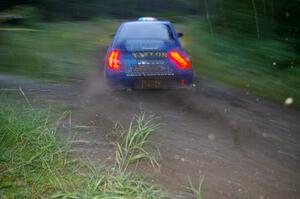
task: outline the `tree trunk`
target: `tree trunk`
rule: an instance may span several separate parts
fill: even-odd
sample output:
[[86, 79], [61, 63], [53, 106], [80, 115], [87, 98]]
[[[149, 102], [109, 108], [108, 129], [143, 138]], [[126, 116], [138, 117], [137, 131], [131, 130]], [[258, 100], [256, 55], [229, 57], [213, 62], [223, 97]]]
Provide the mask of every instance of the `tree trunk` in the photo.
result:
[[208, 22], [210, 30], [210, 32], [213, 36], [214, 33], [213, 32], [212, 24], [210, 20], [210, 18], [208, 6], [208, 1], [206, 0], [204, 0], [204, 4], [206, 12], [206, 18]]
[[257, 38], [260, 39], [260, 32], [258, 20], [258, 16], [256, 7], [255, 2], [255, 0], [252, 0], [253, 9], [254, 13], [255, 21], [257, 34]]

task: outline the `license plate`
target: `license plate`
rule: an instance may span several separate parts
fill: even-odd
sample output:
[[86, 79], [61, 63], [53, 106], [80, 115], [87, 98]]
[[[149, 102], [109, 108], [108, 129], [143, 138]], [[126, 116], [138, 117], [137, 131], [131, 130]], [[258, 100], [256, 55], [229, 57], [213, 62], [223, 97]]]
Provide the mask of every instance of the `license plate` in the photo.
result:
[[134, 72], [143, 73], [161, 73], [166, 71], [166, 67], [164, 66], [138, 66], [134, 68]]
[[139, 81], [138, 79], [136, 86], [137, 88], [146, 89], [155, 89], [162, 88], [162, 81], [158, 79], [153, 79], [149, 80], [145, 79], [140, 79]]

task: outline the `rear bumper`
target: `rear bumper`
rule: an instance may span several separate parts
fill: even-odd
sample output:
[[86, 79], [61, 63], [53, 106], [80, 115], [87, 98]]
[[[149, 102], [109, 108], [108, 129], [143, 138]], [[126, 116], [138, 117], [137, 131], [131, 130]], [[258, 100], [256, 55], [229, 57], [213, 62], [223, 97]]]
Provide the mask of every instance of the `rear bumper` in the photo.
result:
[[[111, 86], [120, 86], [130, 88], [144, 89], [143, 82], [142, 84], [140, 83], [146, 80], [149, 80], [154, 82], [159, 81], [159, 85], [155, 85], [154, 88], [171, 88], [191, 86], [193, 83], [193, 72], [191, 71], [186, 71], [188, 72], [182, 74], [166, 75], [140, 76], [127, 76], [126, 73], [107, 73], [106, 71], [106, 79], [107, 83]], [[144, 87], [147, 88], [149, 87]]]

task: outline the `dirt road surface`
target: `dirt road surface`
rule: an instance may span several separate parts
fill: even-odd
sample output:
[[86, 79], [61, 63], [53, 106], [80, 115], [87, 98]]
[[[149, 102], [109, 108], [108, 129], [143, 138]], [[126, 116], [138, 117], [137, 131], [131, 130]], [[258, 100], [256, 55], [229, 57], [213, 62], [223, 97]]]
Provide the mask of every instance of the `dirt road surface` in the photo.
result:
[[300, 112], [268, 101], [239, 90], [221, 84], [205, 78], [196, 79], [197, 88], [191, 90], [147, 91], [131, 91], [113, 92], [108, 89], [98, 72], [74, 84], [69, 85], [42, 83], [22, 77], [4, 74], [0, 74], [0, 88], [6, 88], [21, 87], [27, 95], [71, 103], [75, 108], [72, 114], [72, 128], [79, 132], [77, 139], [74, 143], [74, 149], [83, 155], [100, 162], [112, 162], [114, 157], [114, 148], [110, 134], [115, 120], [127, 125], [136, 113], [144, 112], [158, 116], [162, 124], [158, 132], [150, 139], [161, 151], [161, 170], [155, 172], [150, 168], [146, 167], [141, 169], [147, 177], [168, 190], [173, 194], [185, 198], [194, 198], [184, 187], [188, 186], [188, 176], [196, 183], [200, 176], [204, 176], [203, 190], [205, 198], [230, 199], [254, 198], [263, 199], [295, 199], [300, 198]]

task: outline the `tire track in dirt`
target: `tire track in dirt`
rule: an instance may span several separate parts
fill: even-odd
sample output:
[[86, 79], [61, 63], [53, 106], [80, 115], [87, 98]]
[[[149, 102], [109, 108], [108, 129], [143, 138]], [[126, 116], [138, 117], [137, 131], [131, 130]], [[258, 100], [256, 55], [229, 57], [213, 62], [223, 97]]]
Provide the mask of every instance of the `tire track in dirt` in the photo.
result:
[[74, 150], [99, 162], [113, 162], [114, 154], [114, 147], [110, 132], [116, 120], [128, 125], [133, 115], [142, 111], [155, 114], [160, 117], [161, 127], [158, 133], [152, 137], [152, 141], [160, 150], [162, 156], [160, 172], [154, 172], [146, 166], [141, 166], [141, 171], [173, 193], [180, 194], [185, 198], [193, 198], [184, 187], [188, 185], [187, 177], [190, 176], [193, 182], [197, 181], [199, 176], [205, 176], [203, 191], [206, 198], [298, 198], [300, 185], [300, 163], [299, 159], [300, 149], [300, 116], [300, 112], [247, 94], [239, 90], [224, 86], [204, 78], [199, 78], [197, 82], [198, 88], [190, 90], [113, 92], [108, 89], [99, 74], [94, 74], [73, 85], [49, 84], [27, 79], [22, 77], [2, 74], [0, 78], [0, 87], [5, 88], [17, 88], [21, 85], [26, 94], [37, 97], [63, 101], [72, 104], [76, 107], [72, 115], [73, 126], [78, 133], [77, 142], [73, 143]]
[[[133, 115], [142, 111], [157, 114], [163, 124], [159, 132], [152, 138], [152, 142], [156, 144], [160, 149], [162, 156], [161, 164], [162, 164], [161, 172], [155, 174], [146, 167], [143, 172], [153, 174], [149, 175], [163, 186], [178, 194], [180, 189], [182, 195], [189, 198], [189, 195], [182, 186], [187, 186], [187, 176], [191, 176], [192, 180], [196, 181], [199, 175], [205, 176], [204, 191], [206, 198], [297, 198], [299, 194], [299, 151], [299, 131], [300, 127], [299, 122], [300, 116], [299, 112], [255, 97], [206, 79], [198, 79], [198, 86], [195, 90], [151, 91], [111, 92], [100, 78], [90, 77], [86, 85], [86, 93], [82, 94], [81, 100], [86, 102], [84, 108], [87, 115], [101, 114], [103, 118], [108, 118], [112, 121], [120, 121], [127, 124]], [[100, 133], [102, 127], [98, 127]]]

